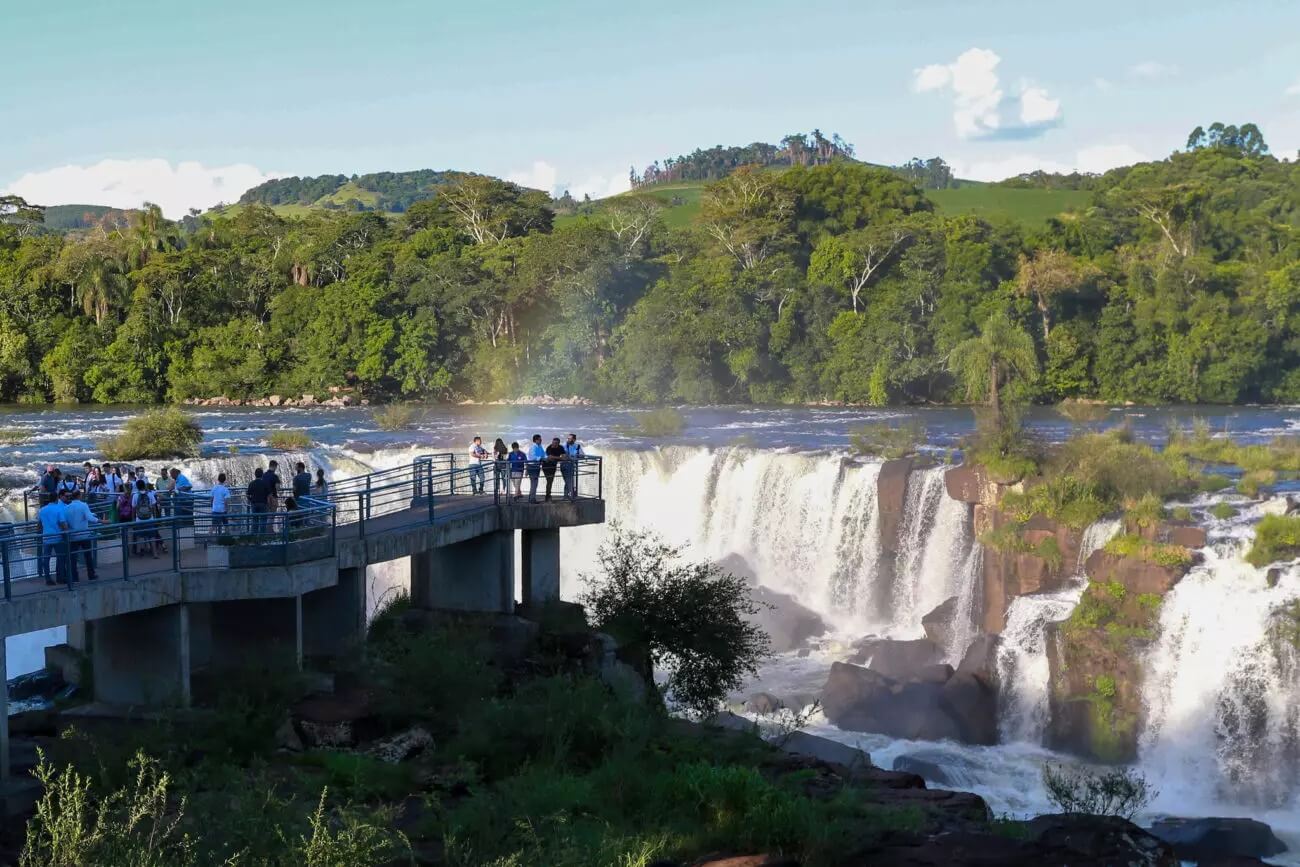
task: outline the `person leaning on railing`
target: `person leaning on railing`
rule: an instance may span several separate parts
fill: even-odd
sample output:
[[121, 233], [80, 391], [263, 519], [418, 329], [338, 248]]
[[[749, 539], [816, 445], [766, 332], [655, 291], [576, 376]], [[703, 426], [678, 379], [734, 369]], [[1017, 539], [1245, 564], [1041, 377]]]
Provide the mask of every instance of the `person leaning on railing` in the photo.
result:
[[579, 462], [585, 455], [582, 445], [578, 441], [575, 433], [569, 433], [565, 445], [566, 459], [561, 465], [561, 469], [564, 479], [564, 494], [566, 498], [576, 500], [578, 495], [578, 474]]

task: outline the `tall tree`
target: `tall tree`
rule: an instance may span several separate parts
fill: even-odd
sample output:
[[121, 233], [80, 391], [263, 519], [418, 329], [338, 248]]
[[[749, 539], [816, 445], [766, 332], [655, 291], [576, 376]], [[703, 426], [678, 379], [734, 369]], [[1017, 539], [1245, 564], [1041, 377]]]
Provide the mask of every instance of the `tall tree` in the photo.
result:
[[1038, 365], [1032, 339], [1003, 312], [998, 312], [985, 321], [979, 336], [970, 338], [955, 347], [950, 357], [950, 368], [964, 386], [967, 399], [974, 400], [986, 394], [989, 406], [997, 416], [1001, 411], [1001, 392], [1009, 385], [1015, 383], [1030, 385], [1038, 378]]
[[1099, 273], [1095, 267], [1081, 262], [1067, 253], [1048, 249], [1037, 252], [1032, 258], [1020, 255], [1015, 289], [1020, 295], [1033, 298], [1042, 318], [1043, 337], [1045, 341], [1050, 337], [1052, 325], [1052, 306], [1056, 299], [1074, 292]]

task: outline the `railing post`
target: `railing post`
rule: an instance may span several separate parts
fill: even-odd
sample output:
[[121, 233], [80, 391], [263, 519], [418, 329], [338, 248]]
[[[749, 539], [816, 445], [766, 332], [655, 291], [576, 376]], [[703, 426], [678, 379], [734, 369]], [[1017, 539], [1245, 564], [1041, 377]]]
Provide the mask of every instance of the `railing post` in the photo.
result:
[[367, 520], [371, 515], [371, 492], [372, 476], [367, 473], [366, 478], [365, 505]]
[[178, 518], [174, 517], [171, 519], [172, 539], [172, 549], [173, 571], [180, 572], [180, 567], [179, 528], [178, 522]]
[[[73, 572], [74, 568], [74, 563], [72, 562], [71, 537], [70, 531], [65, 531], [60, 544], [60, 549], [63, 555], [64, 579], [70, 592], [74, 590]], [[56, 557], [56, 567], [58, 566]]]
[[129, 542], [129, 523], [123, 522], [120, 537], [122, 550], [121, 557], [123, 579], [129, 579], [130, 575], [129, 564], [130, 547]]
[[597, 457], [597, 499], [603, 499], [603, 457]]
[[427, 465], [426, 491], [427, 503], [428, 520], [431, 525], [434, 521], [434, 494], [433, 481], [434, 477], [433, 470], [433, 460], [428, 460]]
[[285, 511], [281, 531], [282, 559], [283, 564], [287, 567], [288, 563], [289, 525], [289, 513]]
[[360, 538], [365, 536], [365, 492], [358, 492], [357, 496], [358, 502], [358, 514], [359, 534]]
[[2, 558], [4, 590], [4, 597], [7, 601], [11, 599], [11, 574], [10, 551], [10, 543], [7, 539], [2, 543], [0, 543], [0, 560]]

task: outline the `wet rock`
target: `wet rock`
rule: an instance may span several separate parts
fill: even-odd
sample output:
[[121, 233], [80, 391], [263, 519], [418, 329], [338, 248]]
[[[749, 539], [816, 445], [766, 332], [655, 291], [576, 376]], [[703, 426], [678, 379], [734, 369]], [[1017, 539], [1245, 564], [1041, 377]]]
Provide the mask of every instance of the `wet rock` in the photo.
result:
[[950, 641], [953, 627], [957, 614], [958, 597], [950, 597], [932, 610], [923, 616], [921, 622], [926, 638], [940, 647], [947, 647]]
[[821, 698], [822, 708], [828, 720], [841, 729], [877, 733], [917, 740], [963, 740], [962, 727], [944, 704], [944, 684], [911, 681], [901, 682], [887, 677], [873, 670], [838, 662], [833, 664]]
[[304, 747], [303, 743], [294, 726], [292, 719], [286, 718], [276, 730], [274, 734], [274, 741], [277, 748], [286, 750], [290, 752], [301, 752]]
[[1085, 572], [1093, 582], [1106, 583], [1117, 581], [1133, 594], [1155, 594], [1163, 596], [1183, 577], [1187, 570], [1186, 566], [1166, 566], [1153, 562], [1136, 558], [1119, 556], [1100, 549], [1089, 556], [1085, 565]]
[[928, 639], [905, 640], [870, 638], [855, 643], [856, 652], [853, 661], [893, 679], [906, 679], [927, 666], [942, 661], [942, 652], [938, 645]]
[[432, 735], [424, 727], [416, 726], [404, 732], [377, 741], [366, 750], [366, 754], [387, 763], [397, 764], [432, 747], [434, 742]]
[[860, 717], [864, 725], [869, 720], [872, 706], [888, 701], [893, 681], [876, 671], [836, 661], [832, 666], [820, 698], [823, 712], [832, 723], [842, 728], [862, 731], [867, 729], [852, 724]]
[[927, 666], [918, 671], [913, 679], [918, 682], [923, 683], [942, 684], [947, 682], [954, 675], [954, 670], [952, 666], [945, 663], [940, 663]]
[[1282, 574], [1282, 569], [1279, 567], [1271, 567], [1267, 570], [1265, 578], [1268, 588], [1273, 588], [1277, 586]]
[[980, 796], [967, 792], [922, 788], [908, 788], [889, 791], [867, 790], [861, 795], [865, 801], [901, 808], [920, 808], [929, 820], [942, 828], [948, 827], [981, 826], [991, 818], [991, 813], [986, 803]]
[[997, 501], [997, 486], [986, 479], [980, 468], [973, 465], [965, 464], [948, 470], [945, 474], [945, 486], [948, 496], [958, 501], [973, 504], [994, 505]]
[[939, 764], [913, 756], [904, 754], [896, 757], [892, 764], [892, 770], [912, 773], [921, 776], [929, 783], [935, 783], [943, 785], [952, 785], [952, 781]]
[[943, 684], [940, 700], [942, 707], [957, 726], [959, 733], [958, 739], [966, 743], [988, 745], [996, 744], [998, 740], [997, 721], [997, 694], [972, 674], [956, 674]]
[[780, 750], [788, 754], [815, 759], [853, 771], [864, 771], [872, 767], [870, 755], [865, 751], [840, 742], [817, 736], [801, 731], [794, 731], [784, 738], [778, 740], [773, 744]]
[[723, 711], [705, 719], [705, 726], [738, 732], [756, 734], [758, 730], [756, 723], [744, 717], [729, 711]]
[[891, 554], [897, 553], [900, 541], [899, 532], [906, 506], [907, 489], [914, 462], [911, 457], [883, 462], [877, 481], [877, 506], [879, 514], [879, 526], [881, 547], [884, 552]]
[[784, 708], [784, 704], [781, 699], [767, 692], [760, 692], [750, 696], [744, 704], [744, 708], [747, 712], [761, 714], [772, 714]]
[[983, 633], [975, 637], [966, 650], [957, 669], [957, 673], [973, 675], [992, 690], [998, 687], [997, 658], [998, 636]]
[[1193, 550], [1203, 548], [1207, 544], [1208, 536], [1205, 528], [1185, 523], [1176, 524], [1170, 523], [1162, 526], [1161, 541], [1171, 544], [1179, 545]]
[[1214, 858], [1239, 857], [1267, 858], [1287, 851], [1287, 847], [1273, 832], [1270, 826], [1257, 820], [1242, 818], [1202, 818], [1194, 819], [1170, 818], [1155, 822], [1150, 832], [1172, 846], [1176, 855], [1181, 859], [1199, 861]]
[[817, 613], [800, 603], [795, 597], [761, 585], [751, 566], [742, 556], [732, 554], [719, 561], [719, 566], [726, 571], [746, 579], [750, 583], [752, 598], [758, 605], [758, 610], [746, 618], [769, 635], [771, 650], [775, 653], [784, 653], [804, 648], [810, 639], [822, 636], [829, 631], [826, 623]]

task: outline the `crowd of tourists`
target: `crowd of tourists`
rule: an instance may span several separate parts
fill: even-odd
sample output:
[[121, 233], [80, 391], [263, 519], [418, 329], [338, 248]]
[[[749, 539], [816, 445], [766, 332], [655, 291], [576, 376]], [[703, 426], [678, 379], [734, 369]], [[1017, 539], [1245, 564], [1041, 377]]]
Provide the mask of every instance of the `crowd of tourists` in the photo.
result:
[[507, 492], [515, 501], [523, 498], [523, 483], [526, 475], [528, 482], [528, 502], [537, 504], [539, 484], [544, 479], [544, 501], [552, 501], [555, 476], [558, 472], [562, 479], [564, 499], [578, 499], [579, 460], [587, 456], [575, 433], [569, 433], [563, 443], [560, 437], [553, 437], [550, 443], [544, 446], [542, 434], [534, 434], [525, 451], [516, 440], [506, 447], [504, 439], [498, 437], [491, 450], [485, 447], [481, 436], [475, 436], [469, 448], [471, 494], [482, 494], [486, 492], [487, 470], [492, 467], [496, 490]]

